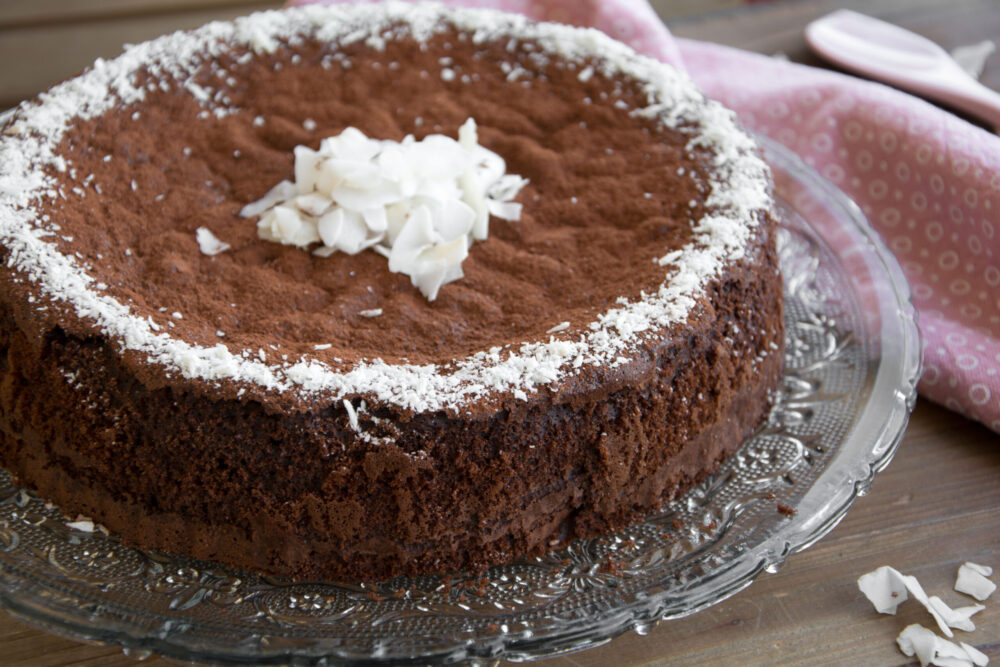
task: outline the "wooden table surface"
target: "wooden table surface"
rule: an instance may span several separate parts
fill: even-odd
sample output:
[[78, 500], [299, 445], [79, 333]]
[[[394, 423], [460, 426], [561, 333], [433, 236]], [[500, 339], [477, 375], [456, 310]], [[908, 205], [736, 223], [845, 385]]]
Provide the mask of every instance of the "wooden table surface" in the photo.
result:
[[[925, 589], [957, 607], [970, 601], [951, 590], [958, 565], [967, 559], [1000, 569], [1000, 437], [985, 428], [921, 400], [893, 463], [877, 478], [870, 494], [860, 499], [841, 524], [818, 544], [790, 558], [776, 575], [764, 574], [751, 587], [724, 602], [685, 619], [660, 623], [644, 638], [630, 632], [597, 649], [542, 661], [543, 665], [676, 664], [908, 664], [894, 644], [895, 636], [909, 623], [933, 624], [929, 616], [916, 603], [902, 605], [898, 616], [877, 615], [856, 588], [856, 577], [886, 563], [919, 578]], [[115, 55], [121, 43], [138, 41], [175, 28], [190, 27], [214, 18], [225, 18], [276, 3], [232, 0], [3, 0], [0, 12], [0, 109], [18, 101], [77, 71], [95, 57]], [[948, 49], [1000, 35], [1000, 4], [993, 0], [878, 0], [842, 2], [807, 0], [746, 7], [667, 20], [675, 35], [724, 43], [769, 54], [781, 52], [798, 61], [819, 64], [806, 50], [800, 31], [809, 20], [846, 5], [880, 16], [930, 36]], [[44, 633], [0, 611], [0, 665], [124, 665], [136, 662], [115, 647], [88, 645]], [[1000, 597], [998, 593], [975, 618], [976, 632], [956, 634], [997, 661], [1000, 657]], [[698, 3], [660, 0], [653, 3], [668, 19], [680, 10], [689, 14]], [[1000, 56], [996, 54], [982, 81], [1000, 90]], [[161, 664], [167, 661], [153, 656], [146, 664]]]

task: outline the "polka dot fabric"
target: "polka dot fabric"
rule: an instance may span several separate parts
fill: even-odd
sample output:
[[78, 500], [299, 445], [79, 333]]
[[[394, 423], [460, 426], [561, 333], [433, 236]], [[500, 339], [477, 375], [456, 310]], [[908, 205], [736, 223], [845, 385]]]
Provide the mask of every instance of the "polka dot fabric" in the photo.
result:
[[924, 372], [918, 389], [922, 395], [1000, 432], [1000, 240], [997, 236], [1000, 206], [1000, 138], [918, 99], [885, 86], [714, 45], [678, 40], [686, 69], [707, 94], [737, 110], [743, 123], [780, 141], [855, 200], [895, 254], [912, 286], [924, 343]]
[[912, 286], [924, 342], [925, 369], [919, 387], [922, 395], [1000, 431], [1000, 222], [1000, 138], [918, 99], [878, 84], [707, 43], [674, 40], [645, 0], [458, 0], [453, 5], [494, 8], [523, 13], [531, 18], [595, 27], [649, 55], [685, 68], [706, 93], [736, 110], [744, 124], [783, 143], [856, 201], [898, 258]]

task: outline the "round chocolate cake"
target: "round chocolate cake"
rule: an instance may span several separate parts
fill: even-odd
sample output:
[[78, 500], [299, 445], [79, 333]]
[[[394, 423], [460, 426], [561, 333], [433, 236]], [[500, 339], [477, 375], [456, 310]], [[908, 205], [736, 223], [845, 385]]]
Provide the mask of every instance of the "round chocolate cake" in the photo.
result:
[[[484, 568], [633, 523], [709, 475], [765, 418], [782, 370], [782, 305], [767, 168], [728, 111], [702, 97], [685, 76], [598, 33], [493, 12], [418, 5], [357, 5], [263, 13], [138, 45], [18, 107], [0, 137], [0, 345], [0, 461], [18, 480], [70, 513], [88, 515], [133, 544], [296, 578], [365, 579]], [[417, 232], [393, 232], [393, 215], [409, 226], [415, 209], [371, 208], [369, 192], [356, 213], [314, 210], [318, 190], [299, 162], [351, 137], [367, 137], [372, 163], [352, 176], [350, 195], [386, 174], [369, 168], [401, 146], [470, 146], [479, 151], [514, 178], [504, 197], [471, 199], [469, 187], [426, 185], [442, 165], [439, 151], [410, 169], [402, 188], [452, 220], [488, 220], [490, 227], [449, 245], [459, 263], [402, 271], [402, 243]], [[253, 207], [282, 182], [299, 209], [289, 224], [273, 201]], [[417, 244], [409, 259], [439, 256], [437, 247]], [[349, 244], [344, 230], [361, 219], [369, 226]], [[442, 205], [443, 189], [460, 198]]]

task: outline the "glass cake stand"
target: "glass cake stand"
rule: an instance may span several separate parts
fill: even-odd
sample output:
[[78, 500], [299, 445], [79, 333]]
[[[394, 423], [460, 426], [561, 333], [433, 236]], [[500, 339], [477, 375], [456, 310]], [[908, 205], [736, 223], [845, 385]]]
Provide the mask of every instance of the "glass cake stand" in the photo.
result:
[[766, 423], [714, 477], [639, 524], [606, 538], [577, 542], [539, 558], [492, 569], [484, 576], [401, 578], [375, 584], [286, 581], [228, 569], [214, 564], [123, 547], [114, 536], [74, 529], [57, 508], [12, 485], [10, 476], [0, 469], [0, 601], [12, 614], [44, 629], [78, 638], [121, 645], [132, 656], [156, 653], [183, 660], [236, 663], [438, 662], [524, 660], [596, 646], [628, 630], [644, 633], [656, 622], [686, 616], [737, 593], [763, 571], [775, 572], [789, 555], [808, 547], [831, 530], [893, 456], [915, 401], [921, 350], [909, 290], [900, 269], [855, 204], [781, 146], [761, 137], [774, 176], [782, 223], [779, 239], [787, 302], [786, 371], [777, 404]]

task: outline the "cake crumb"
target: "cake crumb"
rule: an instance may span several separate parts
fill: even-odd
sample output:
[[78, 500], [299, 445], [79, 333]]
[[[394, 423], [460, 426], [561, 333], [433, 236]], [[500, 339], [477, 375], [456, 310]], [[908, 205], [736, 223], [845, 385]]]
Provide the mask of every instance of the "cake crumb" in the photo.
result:
[[797, 514], [797, 510], [786, 504], [778, 502], [777, 505], [777, 511], [784, 516], [789, 517], [793, 516]]

